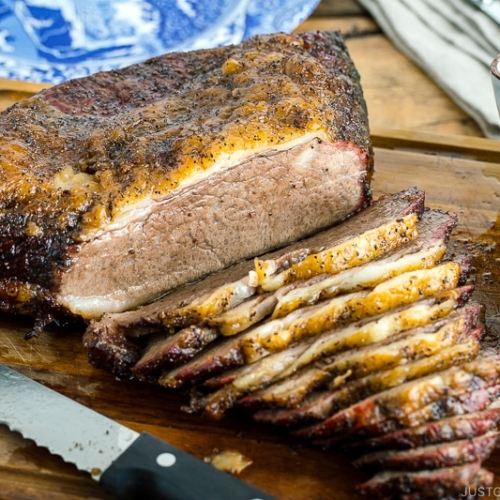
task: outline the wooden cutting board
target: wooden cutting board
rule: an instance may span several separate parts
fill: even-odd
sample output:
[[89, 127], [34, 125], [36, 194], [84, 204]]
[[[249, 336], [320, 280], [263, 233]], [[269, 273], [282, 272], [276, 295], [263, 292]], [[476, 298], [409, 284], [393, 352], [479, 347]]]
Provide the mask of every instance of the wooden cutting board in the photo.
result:
[[[368, 476], [353, 468], [341, 453], [316, 449], [287, 435], [283, 430], [254, 424], [241, 415], [232, 414], [220, 422], [214, 422], [180, 411], [185, 398], [156, 387], [140, 383], [117, 381], [108, 373], [95, 369], [87, 362], [86, 353], [81, 343], [82, 329], [51, 329], [37, 338], [27, 341], [22, 336], [31, 329], [31, 320], [0, 315], [0, 361], [15, 368], [70, 397], [138, 431], [146, 430], [199, 457], [206, 457], [218, 450], [235, 449], [254, 462], [240, 474], [240, 478], [273, 495], [279, 500], [344, 500], [358, 498], [355, 485]], [[486, 343], [497, 345], [500, 332], [500, 245], [500, 147], [500, 143], [481, 138], [434, 136], [410, 132], [378, 129], [373, 131], [376, 170], [372, 185], [375, 197], [415, 185], [427, 192], [427, 205], [453, 211], [459, 214], [459, 223], [452, 239], [458, 250], [473, 254], [476, 286], [475, 298], [486, 305], [485, 320], [489, 331]], [[44, 499], [104, 499], [108, 498], [88, 476], [5, 427], [0, 425], [0, 498], [8, 500]], [[498, 474], [494, 487], [500, 488], [500, 450], [485, 465]], [[500, 489], [491, 491], [492, 499]]]

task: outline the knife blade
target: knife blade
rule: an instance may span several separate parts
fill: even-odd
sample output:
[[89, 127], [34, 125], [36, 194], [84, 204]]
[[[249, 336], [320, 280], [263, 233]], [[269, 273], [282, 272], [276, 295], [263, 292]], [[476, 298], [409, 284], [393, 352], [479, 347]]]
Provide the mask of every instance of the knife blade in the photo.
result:
[[0, 422], [60, 456], [67, 461], [86, 471], [116, 498], [127, 500], [144, 499], [187, 500], [274, 500], [271, 496], [179, 449], [147, 433], [139, 433], [104, 416], [0, 363]]
[[500, 24], [500, 0], [469, 0], [469, 3], [472, 3], [497, 23]]

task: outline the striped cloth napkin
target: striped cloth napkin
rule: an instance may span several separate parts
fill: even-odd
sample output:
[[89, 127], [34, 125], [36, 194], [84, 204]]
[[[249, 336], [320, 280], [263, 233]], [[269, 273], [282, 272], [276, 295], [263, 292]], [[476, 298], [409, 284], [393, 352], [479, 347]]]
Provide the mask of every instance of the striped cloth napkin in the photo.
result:
[[500, 120], [494, 97], [489, 67], [493, 59], [500, 51], [500, 25], [465, 0], [358, 0], [372, 15], [389, 39], [404, 53], [419, 66], [469, 115], [477, 122], [486, 137], [500, 139]]

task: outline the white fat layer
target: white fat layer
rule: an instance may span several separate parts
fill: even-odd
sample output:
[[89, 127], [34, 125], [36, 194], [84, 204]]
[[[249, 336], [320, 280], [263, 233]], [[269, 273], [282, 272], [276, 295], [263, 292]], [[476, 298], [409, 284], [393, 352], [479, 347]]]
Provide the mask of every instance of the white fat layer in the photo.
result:
[[[112, 296], [93, 295], [85, 296], [71, 295], [67, 294], [58, 296], [58, 301], [72, 312], [80, 316], [84, 319], [89, 319], [100, 317], [104, 312], [109, 313], [120, 312], [140, 306], [144, 303], [143, 297], [138, 294], [130, 294], [130, 296], [139, 298], [132, 300], [128, 299], [129, 294], [125, 292], [119, 295], [124, 298], [122, 300]], [[255, 293], [255, 288], [248, 285], [248, 277], [246, 276], [237, 281], [223, 285], [215, 290], [208, 292], [183, 308], [179, 310], [204, 309], [208, 312], [212, 311], [216, 311], [222, 307], [230, 308], [241, 303], [241, 302]], [[157, 298], [157, 295], [152, 295], [146, 302]]]
[[404, 310], [395, 312], [361, 326], [354, 324], [343, 329], [325, 333], [311, 345], [307, 343], [303, 343], [296, 346], [271, 355], [241, 369], [238, 373], [238, 377], [233, 381], [233, 385], [242, 390], [252, 389], [267, 382], [281, 380], [290, 376], [301, 368], [312, 363], [320, 358], [346, 348], [359, 348], [385, 340], [409, 328], [422, 326], [433, 321], [434, 319], [448, 314], [456, 304], [455, 300], [451, 299], [440, 304], [426, 303], [412, 305]]
[[[221, 154], [210, 168], [193, 171], [190, 175], [180, 181], [175, 191], [160, 199], [155, 199], [150, 196], [144, 198], [137, 202], [125, 205], [109, 224], [82, 236], [82, 240], [87, 241], [99, 237], [105, 233], [126, 228], [129, 224], [146, 218], [159, 205], [167, 199], [171, 198], [177, 192], [188, 189], [220, 171], [232, 168], [253, 157], [262, 154], [271, 155], [277, 152], [285, 151], [307, 143], [315, 139], [330, 141], [329, 137], [325, 132], [315, 131], [303, 135], [297, 138], [271, 148], [267, 145], [250, 149]], [[314, 153], [312, 149], [304, 151], [298, 164], [306, 167]]]
[[[59, 295], [57, 298], [58, 303], [65, 307], [74, 314], [86, 319], [100, 318], [104, 312], [109, 313], [115, 313], [120, 312], [138, 307], [144, 303], [144, 297], [140, 297], [141, 300], [128, 300], [125, 298], [121, 300], [110, 296], [97, 295], [87, 296], [69, 295]], [[152, 296], [149, 300], [153, 300], [156, 296]]]
[[280, 373], [296, 360], [306, 347], [302, 345], [297, 346], [287, 349], [275, 355], [264, 358], [258, 362], [250, 365], [253, 369], [247, 370], [245, 374], [233, 381], [232, 385], [240, 390], [254, 390], [274, 380], [276, 374]]
[[[393, 232], [396, 227], [407, 228], [413, 226], [417, 219], [416, 214], [409, 214], [403, 219], [392, 221], [370, 230], [315, 254], [311, 254], [303, 260], [276, 274], [276, 261], [272, 259], [257, 262], [260, 270], [259, 285], [266, 291], [277, 290], [288, 282], [293, 281], [294, 271], [303, 267], [307, 260], [313, 257], [319, 262], [323, 263], [321, 272], [333, 273], [342, 265], [336, 262], [340, 256], [352, 254], [343, 267], [348, 268], [371, 260], [377, 256], [380, 245], [374, 246], [374, 241], [385, 239], [387, 234]], [[399, 231], [396, 237], [392, 237], [391, 247], [401, 243], [405, 238], [417, 236], [417, 231]], [[311, 276], [315, 273], [312, 268], [308, 271]], [[351, 253], [353, 249], [356, 249], [356, 256]], [[402, 237], [403, 233], [407, 236]]]
[[243, 278], [237, 281], [223, 285], [214, 291], [209, 293], [206, 298], [193, 302], [194, 305], [201, 305], [210, 310], [216, 310], [217, 306], [221, 307], [219, 303], [224, 303], [224, 309], [229, 309], [240, 304], [244, 300], [255, 294], [256, 289], [249, 285], [249, 278], [245, 275]]
[[327, 298], [342, 292], [354, 291], [360, 288], [373, 287], [390, 278], [407, 271], [431, 267], [435, 265], [446, 249], [444, 241], [440, 241], [431, 247], [412, 254], [405, 255], [397, 260], [391, 257], [353, 268], [307, 286], [299, 287], [292, 290], [279, 299], [277, 308], [289, 306], [296, 301], [300, 305], [311, 304], [322, 298]]
[[[463, 328], [463, 321], [460, 317], [451, 321], [434, 333], [417, 333], [401, 340], [380, 346], [368, 346], [363, 349], [350, 350], [334, 358], [333, 362], [329, 365], [319, 367], [312, 365], [295, 377], [285, 377], [274, 385], [264, 390], [262, 395], [272, 394], [273, 400], [278, 403], [287, 401], [291, 394], [306, 393], [311, 383], [317, 380], [317, 376], [324, 380], [328, 379], [328, 373], [346, 373], [355, 368], [357, 372], [356, 378], [365, 376], [372, 372], [381, 370], [403, 361], [407, 361], [423, 354], [429, 356], [449, 346], [455, 345], [458, 336]], [[386, 392], [398, 390], [398, 386]], [[440, 380], [438, 374], [436, 380]]]
[[455, 307], [456, 302], [453, 298], [440, 304], [418, 303], [403, 310], [392, 313], [366, 324], [361, 327], [354, 325], [330, 333], [322, 336], [317, 340], [286, 370], [279, 375], [278, 379], [285, 378], [304, 366], [310, 364], [325, 354], [331, 354], [346, 347], [358, 347], [382, 341], [401, 332], [406, 328], [419, 327], [447, 314]]
[[274, 351], [284, 348], [292, 342], [315, 334], [333, 327], [346, 311], [358, 306], [362, 303], [365, 305], [362, 318], [372, 309], [380, 313], [389, 309], [397, 297], [400, 305], [408, 304], [425, 296], [456, 287], [459, 275], [459, 266], [453, 262], [449, 262], [434, 268], [407, 272], [392, 278], [376, 286], [373, 290], [358, 292], [340, 296], [315, 305], [296, 310], [281, 319], [276, 319], [250, 330], [244, 337], [243, 351], [247, 362], [254, 362]]
[[244, 330], [257, 323], [264, 318], [272, 313], [276, 304], [276, 300], [274, 296], [263, 297], [260, 295], [240, 304], [219, 315], [214, 318], [208, 320], [208, 324], [218, 328], [221, 334], [225, 336], [231, 336]]

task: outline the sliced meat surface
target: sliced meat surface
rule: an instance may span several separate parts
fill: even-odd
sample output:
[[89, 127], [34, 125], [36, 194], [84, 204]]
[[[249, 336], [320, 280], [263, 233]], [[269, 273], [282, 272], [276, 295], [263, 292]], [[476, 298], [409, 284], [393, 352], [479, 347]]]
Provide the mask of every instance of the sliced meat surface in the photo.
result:
[[[254, 267], [253, 261], [245, 261], [196, 283], [185, 286], [152, 303], [138, 309], [121, 313], [107, 314], [99, 321], [95, 321], [90, 324], [84, 336], [84, 344], [89, 350], [89, 356], [92, 363], [97, 366], [102, 366], [122, 376], [129, 375], [130, 369], [140, 358], [140, 351], [128, 354], [121, 346], [131, 344], [127, 337], [137, 337], [160, 331], [172, 332], [207, 319], [219, 317], [253, 296], [257, 292], [248, 279], [248, 274]], [[296, 252], [300, 253], [324, 247], [331, 247], [356, 238], [362, 232], [381, 227], [412, 214], [421, 214], [424, 209], [424, 192], [412, 188], [378, 200], [364, 210], [337, 226], [269, 255], [270, 259]], [[412, 218], [412, 224], [416, 224], [416, 220]]]
[[307, 280], [303, 280], [287, 286], [282, 286], [276, 293], [277, 302], [273, 314], [273, 318], [285, 316], [294, 310], [340, 294], [373, 287], [390, 278], [408, 271], [427, 268], [435, 266], [443, 256], [446, 251], [446, 243], [450, 233], [456, 222], [456, 215], [436, 211], [425, 211], [417, 225], [418, 235], [407, 242], [363, 265], [351, 267], [345, 271], [332, 274], [321, 274]]
[[[339, 226], [267, 256], [242, 263], [182, 289], [136, 311], [107, 315], [87, 330], [85, 341], [106, 340], [105, 330], [110, 327], [108, 340], [123, 339], [137, 348], [128, 367], [136, 377], [171, 388], [190, 386], [190, 404], [184, 408], [219, 420], [233, 406], [250, 412], [255, 421], [288, 427], [292, 434], [317, 446], [341, 449], [357, 456], [354, 464], [365, 469], [382, 471], [359, 487], [363, 493], [382, 498], [457, 498], [464, 486], [491, 484], [492, 474], [481, 466], [497, 445], [499, 435], [500, 353], [480, 351], [485, 328], [481, 305], [471, 300], [473, 286], [467, 282], [471, 268], [471, 256], [456, 256], [447, 245], [450, 232], [456, 223], [456, 215], [421, 208], [416, 190], [410, 190], [397, 218], [373, 221], [357, 226], [362, 217], [379, 204], [392, 203], [385, 197]], [[103, 344], [103, 353], [114, 353]]]
[[348, 448], [352, 451], [365, 450], [396, 449], [406, 449], [440, 443], [472, 438], [497, 429], [500, 421], [500, 408], [489, 408], [482, 411], [444, 418], [437, 421], [428, 422], [419, 426], [403, 429], [364, 441], [354, 443]]
[[[284, 406], [295, 406], [311, 391], [331, 380], [334, 387], [342, 385], [346, 379], [358, 378], [385, 368], [405, 363], [409, 360], [432, 355], [446, 347], [452, 345], [465, 336], [477, 324], [480, 306], [472, 306], [449, 316], [419, 328], [402, 333], [395, 338], [358, 349], [349, 350], [338, 356], [318, 362], [318, 367], [314, 366], [309, 370], [305, 370], [297, 378], [300, 382], [293, 378], [286, 378], [284, 384], [288, 391], [275, 385], [267, 391], [272, 395], [274, 405], [280, 403]], [[219, 418], [224, 411], [231, 407], [244, 395], [253, 390], [258, 389], [270, 381], [265, 376], [272, 370], [268, 369], [261, 372], [255, 369], [255, 374], [249, 369], [247, 374], [237, 378], [214, 393], [208, 396], [204, 410], [214, 417]], [[296, 382], [293, 393], [285, 382]], [[293, 359], [294, 347], [284, 351], [291, 354]], [[278, 369], [282, 363], [276, 362]], [[473, 337], [479, 337], [475, 332]]]
[[437, 422], [444, 418], [469, 414], [485, 410], [496, 400], [500, 397], [500, 384], [496, 383], [491, 384], [487, 383], [485, 387], [460, 391], [454, 395], [442, 397], [412, 413], [405, 415], [402, 419], [391, 418], [385, 419], [375, 423], [362, 426], [354, 430], [350, 430], [343, 435], [315, 440], [315, 443], [326, 448], [332, 446], [345, 446], [346, 443], [366, 440], [381, 436], [407, 428], [417, 427], [430, 422]]
[[188, 360], [195, 356], [200, 350], [218, 337], [218, 332], [212, 328], [208, 327], [200, 327], [193, 325], [181, 330], [175, 334], [166, 336], [157, 334], [152, 336], [140, 359], [131, 369], [132, 374], [139, 379], [150, 379], [155, 375], [158, 370], [162, 370], [169, 365], [175, 366]]
[[[388, 225], [383, 232], [373, 233], [369, 230], [356, 240], [354, 245], [350, 242], [343, 243], [341, 252], [334, 251], [327, 249], [305, 255], [305, 252], [301, 254], [301, 258], [272, 260], [256, 259], [255, 277], [257, 284], [265, 290], [275, 290], [288, 283], [307, 278], [322, 273], [335, 274], [347, 268], [343, 255], [350, 252], [349, 267], [361, 265], [368, 260], [372, 260], [372, 255], [381, 255], [383, 251], [394, 246], [393, 242], [395, 238], [409, 236], [408, 230], [402, 233], [398, 226]], [[421, 225], [426, 237], [443, 238], [448, 234], [456, 222], [456, 215], [443, 214], [445, 222], [443, 225], [443, 220], [439, 220], [439, 215], [436, 213]]]
[[[437, 303], [433, 300], [427, 300], [380, 315], [372, 319], [356, 322], [344, 328], [330, 330], [319, 335], [314, 339], [308, 339], [293, 348], [298, 354], [294, 357], [289, 357], [286, 365], [279, 361], [287, 356], [287, 350], [272, 354], [253, 364], [228, 372], [224, 375], [210, 380], [204, 384], [213, 387], [234, 381], [241, 387], [258, 388], [260, 375], [268, 380], [276, 382], [292, 375], [299, 370], [321, 359], [346, 350], [364, 347], [379, 342], [389, 339], [404, 331], [425, 325], [439, 318], [447, 316], [457, 305], [455, 300], [451, 299]], [[245, 376], [252, 377], [247, 379], [249, 383], [245, 383]], [[273, 368], [275, 360], [279, 362]]]
[[413, 303], [423, 297], [428, 297], [457, 287], [461, 276], [461, 268], [459, 262], [448, 262], [432, 268], [406, 272], [381, 283], [371, 290], [356, 292], [339, 296], [318, 304], [297, 310], [284, 317], [262, 324], [244, 335], [241, 342], [241, 348], [247, 362], [254, 362], [273, 352], [279, 351], [304, 338], [316, 335], [334, 327], [384, 312], [401, 305]]
[[255, 362], [273, 352], [282, 350], [305, 337], [314, 336], [337, 325], [389, 310], [395, 305], [415, 302], [422, 297], [429, 296], [454, 289], [458, 283], [461, 271], [458, 263], [450, 262], [431, 269], [407, 273], [388, 280], [369, 292], [358, 292], [338, 297], [322, 303], [295, 311], [283, 318], [264, 323], [247, 332], [243, 332], [200, 354], [190, 362], [178, 369], [167, 371], [160, 377], [159, 384], [171, 387], [177, 387], [189, 381], [199, 381], [238, 365]]

